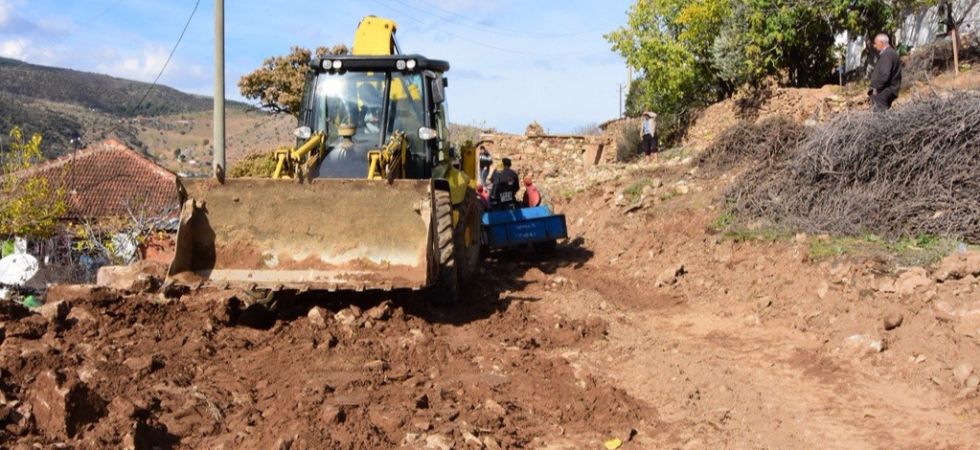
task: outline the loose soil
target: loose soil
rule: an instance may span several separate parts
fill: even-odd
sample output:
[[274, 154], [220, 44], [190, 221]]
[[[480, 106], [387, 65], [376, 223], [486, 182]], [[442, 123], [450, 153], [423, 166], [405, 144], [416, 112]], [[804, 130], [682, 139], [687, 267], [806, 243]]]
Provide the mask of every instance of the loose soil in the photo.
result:
[[[598, 449], [615, 437], [627, 448], [978, 448], [980, 408], [975, 367], [980, 367], [980, 282], [973, 274], [938, 282], [930, 271], [902, 273], [878, 260], [810, 258], [810, 236], [773, 240], [733, 240], [711, 230], [723, 207], [719, 200], [730, 176], [702, 176], [687, 165], [641, 163], [616, 180], [590, 187], [555, 206], [567, 216], [572, 237], [546, 258], [522, 251], [492, 253], [464, 304], [452, 309], [432, 308], [424, 293], [284, 295], [276, 298], [271, 314], [244, 291], [205, 291], [130, 294], [89, 287], [59, 287], [48, 291], [46, 302], [67, 301], [71, 311], [49, 310], [46, 317], [6, 304], [0, 312], [0, 448], [230, 448], [280, 449], [473, 448]], [[655, 178], [631, 204], [621, 195], [640, 179]]]

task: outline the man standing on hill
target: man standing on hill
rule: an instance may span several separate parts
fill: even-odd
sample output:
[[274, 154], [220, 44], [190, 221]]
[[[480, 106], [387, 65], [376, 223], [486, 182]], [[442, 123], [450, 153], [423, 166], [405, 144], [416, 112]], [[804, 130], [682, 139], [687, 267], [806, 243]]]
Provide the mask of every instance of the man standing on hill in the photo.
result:
[[649, 156], [658, 152], [657, 120], [657, 114], [649, 111], [643, 113], [643, 120], [641, 126], [641, 141], [642, 149], [645, 155]]
[[900, 57], [896, 50], [891, 47], [889, 37], [884, 34], [880, 34], [875, 37], [874, 48], [880, 54], [871, 77], [871, 88], [869, 96], [875, 112], [883, 112], [889, 109], [897, 97], [902, 84], [902, 73]]

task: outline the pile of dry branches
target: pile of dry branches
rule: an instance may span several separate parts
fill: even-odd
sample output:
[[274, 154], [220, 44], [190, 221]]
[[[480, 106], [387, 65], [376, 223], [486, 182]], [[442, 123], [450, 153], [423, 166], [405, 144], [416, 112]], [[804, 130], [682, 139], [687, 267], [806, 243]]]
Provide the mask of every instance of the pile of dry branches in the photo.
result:
[[980, 94], [959, 92], [952, 95], [920, 99], [882, 114], [859, 112], [845, 114], [810, 132], [797, 148], [755, 170], [748, 170], [728, 192], [728, 199], [738, 215], [769, 219], [776, 224], [805, 231], [850, 234], [872, 233], [893, 238], [926, 234], [959, 238], [975, 243], [980, 242]]
[[786, 117], [774, 116], [756, 123], [741, 121], [730, 127], [715, 139], [699, 158], [699, 165], [711, 172], [725, 171], [745, 162], [768, 166], [781, 157], [787, 150], [797, 147], [805, 136], [806, 131], [805, 127]]
[[[903, 84], [908, 86], [915, 82], [925, 82], [937, 75], [952, 71], [954, 62], [952, 44], [948, 39], [941, 39], [931, 43], [915, 49], [903, 62]], [[965, 34], [960, 38], [961, 46], [959, 53], [960, 63], [980, 61], [980, 33]]]

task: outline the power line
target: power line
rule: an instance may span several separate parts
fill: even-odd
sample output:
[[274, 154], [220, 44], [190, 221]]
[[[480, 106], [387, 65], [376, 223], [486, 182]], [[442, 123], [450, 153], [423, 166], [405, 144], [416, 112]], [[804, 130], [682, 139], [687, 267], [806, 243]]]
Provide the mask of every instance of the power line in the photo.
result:
[[535, 57], [551, 58], [560, 57], [583, 56], [598, 53], [598, 51], [582, 51], [563, 54], [547, 53], [536, 53], [502, 47], [461, 36], [458, 34], [448, 31], [443, 28], [437, 28], [428, 23], [424, 20], [406, 13], [389, 5], [379, 0], [372, 0], [377, 4], [389, 10], [413, 21], [425, 27], [432, 28], [453, 38], [487, 48], [511, 54]]
[[[511, 29], [490, 25], [449, 10], [427, 0], [417, 0], [425, 4], [446, 14], [457, 18], [463, 21], [471, 23], [475, 26], [500, 34], [518, 37], [531, 38], [553, 39], [578, 36], [590, 34], [600, 31], [606, 26], [615, 23], [617, 19], [612, 19], [588, 29], [573, 32], [563, 33], [538, 33]], [[460, 26], [466, 26], [452, 20], [443, 15], [438, 15], [442, 19]], [[401, 0], [392, 0], [406, 7], [412, 8], [412, 6]]]
[[163, 65], [154, 80], [147, 89], [140, 100], [132, 110], [130, 115], [137, 110], [142, 104], [157, 84], [171, 61], [177, 49], [185, 36], [188, 29], [199, 7], [201, 0], [196, 0], [194, 7], [187, 20], [177, 40]]

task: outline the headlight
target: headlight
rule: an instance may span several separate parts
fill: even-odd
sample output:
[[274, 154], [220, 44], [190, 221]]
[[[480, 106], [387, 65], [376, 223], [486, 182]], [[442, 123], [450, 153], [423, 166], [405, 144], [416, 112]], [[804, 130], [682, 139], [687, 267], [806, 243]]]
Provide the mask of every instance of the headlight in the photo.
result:
[[332, 66], [333, 62], [333, 61], [327, 59], [323, 59], [321, 63], [321, 66], [323, 70], [330, 70]]
[[403, 60], [399, 60], [396, 62], [396, 66], [397, 70], [402, 71], [406, 69], [406, 62]]
[[339, 70], [341, 69], [343, 65], [342, 61], [338, 60], [334, 60], [332, 64], [332, 68], [335, 70]]
[[409, 60], [406, 62], [406, 66], [408, 70], [413, 70], [415, 69], [417, 65], [417, 61], [413, 59], [414, 60]]
[[421, 127], [418, 132], [419, 138], [424, 141], [428, 141], [437, 138], [438, 134], [437, 130], [425, 127]]

